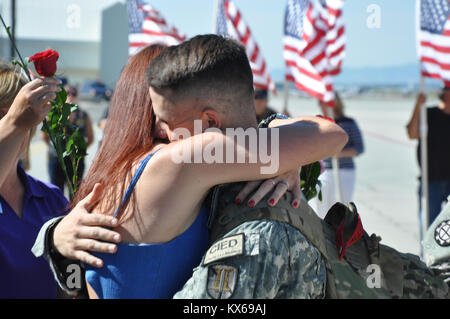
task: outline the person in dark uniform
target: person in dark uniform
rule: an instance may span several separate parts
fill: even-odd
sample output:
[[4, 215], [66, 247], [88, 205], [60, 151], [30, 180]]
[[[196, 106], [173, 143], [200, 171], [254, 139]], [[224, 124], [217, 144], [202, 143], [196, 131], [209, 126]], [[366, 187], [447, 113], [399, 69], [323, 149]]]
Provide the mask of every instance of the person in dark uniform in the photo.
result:
[[[450, 87], [444, 87], [440, 97], [441, 101], [438, 106], [431, 107], [427, 107], [427, 116], [428, 134], [427, 139], [428, 143], [428, 180], [429, 202], [429, 211], [428, 226], [432, 224], [435, 219], [441, 211], [443, 203], [448, 201], [447, 197], [450, 195], [450, 148], [448, 147], [450, 144]], [[422, 93], [418, 95], [416, 104], [410, 121], [407, 126], [408, 135], [410, 139], [420, 139], [419, 121], [420, 115], [420, 109], [426, 101], [426, 96]], [[420, 140], [416, 151], [418, 160], [420, 166]], [[422, 185], [419, 186], [419, 198], [421, 197]]]
[[265, 89], [255, 89], [255, 109], [257, 118], [257, 122], [259, 123], [271, 115], [278, 113], [270, 107], [268, 105], [268, 91]]

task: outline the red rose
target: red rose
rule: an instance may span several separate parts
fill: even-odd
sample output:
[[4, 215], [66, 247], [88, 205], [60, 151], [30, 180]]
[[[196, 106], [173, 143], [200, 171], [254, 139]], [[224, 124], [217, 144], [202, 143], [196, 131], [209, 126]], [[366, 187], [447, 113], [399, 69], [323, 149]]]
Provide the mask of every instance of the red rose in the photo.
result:
[[37, 73], [42, 76], [48, 77], [53, 76], [56, 72], [57, 68], [56, 63], [59, 57], [59, 53], [55, 51], [50, 49], [42, 52], [37, 53], [28, 59], [33, 62], [35, 66]]

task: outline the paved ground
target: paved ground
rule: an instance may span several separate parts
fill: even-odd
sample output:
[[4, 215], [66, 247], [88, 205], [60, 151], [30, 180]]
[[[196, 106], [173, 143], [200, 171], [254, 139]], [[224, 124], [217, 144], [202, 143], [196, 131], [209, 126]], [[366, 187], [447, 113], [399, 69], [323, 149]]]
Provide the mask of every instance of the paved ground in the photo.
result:
[[[362, 217], [362, 222], [369, 234], [376, 233], [382, 237], [384, 243], [388, 244], [401, 251], [418, 254], [420, 252], [417, 196], [416, 191], [418, 185], [417, 178], [419, 171], [417, 165], [415, 151], [415, 142], [408, 140], [405, 129], [405, 125], [408, 120], [414, 103], [414, 99], [399, 99], [387, 98], [383, 100], [366, 98], [344, 100], [346, 104], [347, 115], [355, 118], [363, 131], [366, 152], [356, 159], [357, 171], [357, 181], [355, 195], [355, 201]], [[48, 182], [48, 176], [46, 164], [46, 156], [47, 146], [36, 136], [33, 140], [31, 147], [32, 164], [31, 175]], [[292, 115], [313, 115], [318, 114], [319, 110], [315, 101], [299, 98], [290, 98], [289, 109]], [[80, 106], [88, 111], [94, 123], [97, 123], [106, 105], [105, 103], [79, 102]], [[95, 126], [96, 141], [88, 150], [87, 165], [90, 164], [97, 150], [97, 142], [101, 134], [99, 129]], [[281, 109], [282, 101], [280, 97], [271, 99], [272, 106], [277, 109]]]

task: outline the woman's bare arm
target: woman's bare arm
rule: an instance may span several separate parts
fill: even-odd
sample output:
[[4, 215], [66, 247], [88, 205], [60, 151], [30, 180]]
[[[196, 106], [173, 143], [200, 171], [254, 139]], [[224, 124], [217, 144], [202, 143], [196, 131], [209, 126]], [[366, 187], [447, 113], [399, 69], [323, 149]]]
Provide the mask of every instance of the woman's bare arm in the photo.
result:
[[[186, 152], [190, 152], [191, 156], [184, 156], [184, 162], [177, 164], [184, 167], [179, 171], [187, 180], [199, 180], [200, 186], [209, 187], [223, 183], [238, 181], [247, 181], [274, 177], [315, 161], [332, 156], [341, 151], [347, 142], [348, 136], [339, 126], [329, 121], [315, 117], [302, 117], [294, 119], [272, 121], [277, 127], [256, 130], [255, 134], [243, 145], [236, 142], [233, 136], [217, 132], [208, 132], [185, 139], [167, 148], [173, 157], [166, 159], [176, 165], [175, 160], [179, 161], [181, 157], [176, 155], [186, 155]], [[218, 150], [222, 148], [223, 154], [219, 162], [211, 162], [207, 155], [213, 154], [212, 149]], [[242, 156], [241, 161], [236, 157], [240, 154]]]
[[[210, 188], [219, 184], [240, 181], [252, 181], [270, 178], [297, 169], [301, 166], [333, 155], [341, 150], [347, 142], [347, 134], [337, 124], [315, 117], [302, 117], [292, 121], [286, 120], [288, 125], [270, 129], [251, 129], [251, 143], [236, 143], [233, 137], [218, 131], [209, 131], [169, 144], [157, 153], [145, 169], [135, 188], [137, 204], [134, 214], [139, 222], [122, 225], [132, 237], [123, 239], [132, 242], [150, 242], [154, 243], [170, 241], [187, 229], [195, 219]], [[211, 161], [210, 155], [214, 154], [213, 149], [223, 149], [223, 156]], [[236, 155], [242, 155], [241, 162], [237, 160]], [[263, 156], [267, 148], [270, 156]]]
[[43, 78], [34, 80], [24, 86], [19, 92], [5, 116], [0, 121], [0, 187], [3, 183], [11, 170], [16, 168], [14, 166], [24, 143], [29, 136], [31, 128], [40, 123], [50, 110], [51, 106], [48, 102], [55, 98], [57, 93], [60, 89], [58, 86], [59, 81], [52, 78]]

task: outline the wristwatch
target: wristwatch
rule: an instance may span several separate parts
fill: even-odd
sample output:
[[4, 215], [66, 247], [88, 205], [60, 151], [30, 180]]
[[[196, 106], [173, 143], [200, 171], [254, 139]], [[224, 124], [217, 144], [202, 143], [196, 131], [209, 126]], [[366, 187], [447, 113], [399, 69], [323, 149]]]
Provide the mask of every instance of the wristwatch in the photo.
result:
[[277, 113], [269, 116], [265, 119], [260, 122], [258, 126], [258, 128], [268, 128], [269, 125], [272, 120], [277, 119], [289, 119], [289, 117], [283, 114]]

